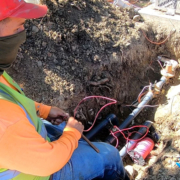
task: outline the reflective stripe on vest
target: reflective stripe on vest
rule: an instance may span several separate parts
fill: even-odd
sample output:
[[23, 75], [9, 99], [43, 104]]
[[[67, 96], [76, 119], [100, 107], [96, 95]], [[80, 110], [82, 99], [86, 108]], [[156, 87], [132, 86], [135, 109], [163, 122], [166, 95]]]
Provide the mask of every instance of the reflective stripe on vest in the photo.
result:
[[[40, 135], [41, 135], [45, 140], [47, 136], [47, 132], [44, 124], [42, 124]], [[26, 116], [30, 123], [34, 126], [34, 125], [29, 115], [26, 111], [24, 107], [20, 104], [18, 103], [21, 108], [23, 109], [26, 114]]]
[[[22, 172], [19, 172], [15, 170], [5, 170], [7, 171], [0, 172], [0, 180], [8, 180], [13, 178], [20, 174]], [[25, 109], [21, 104], [17, 102], [8, 94], [0, 89], [0, 93], [2, 93], [6, 95], [8, 100], [15, 102], [23, 109], [25, 113], [27, 118], [31, 124], [35, 127], [35, 126], [29, 115]], [[47, 132], [44, 124], [42, 124], [40, 135], [41, 135], [45, 140], [47, 136]]]
[[8, 180], [13, 178], [20, 174], [20, 172], [13, 170], [7, 170], [5, 171], [0, 173], [0, 179], [3, 180]]

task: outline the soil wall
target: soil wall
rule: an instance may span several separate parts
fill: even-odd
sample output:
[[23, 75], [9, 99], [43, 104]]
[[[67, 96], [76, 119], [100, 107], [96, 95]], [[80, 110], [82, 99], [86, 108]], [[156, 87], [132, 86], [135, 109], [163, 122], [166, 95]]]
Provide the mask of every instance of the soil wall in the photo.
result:
[[[179, 43], [175, 40], [166, 44], [160, 45], [154, 45], [148, 42], [143, 35], [140, 29], [144, 28], [150, 38], [154, 40], [162, 40], [168, 33], [168, 31], [155, 32], [151, 26], [146, 25], [142, 19], [138, 22], [133, 22], [133, 16], [138, 14], [132, 10], [116, 8], [110, 4], [100, 0], [95, 1], [91, 0], [71, 1], [70, 0], [62, 1], [43, 1], [49, 6], [49, 12], [47, 16], [42, 19], [30, 21], [26, 22], [27, 36], [27, 41], [21, 48], [18, 58], [10, 72], [19, 84], [20, 83], [29, 97], [41, 102], [52, 105], [56, 105], [71, 113], [80, 100], [87, 95], [101, 95], [113, 98], [118, 100], [118, 105], [125, 103], [130, 103], [137, 95], [140, 91], [142, 86], [146, 85], [157, 78], [152, 76], [152, 79], [148, 73], [152, 69], [149, 65], [156, 60], [157, 55], [164, 54], [169, 56], [173, 55], [179, 57], [179, 50], [171, 47], [171, 45], [176, 43], [177, 47]], [[115, 109], [119, 112], [119, 105]], [[158, 64], [155, 61], [155, 66]]]

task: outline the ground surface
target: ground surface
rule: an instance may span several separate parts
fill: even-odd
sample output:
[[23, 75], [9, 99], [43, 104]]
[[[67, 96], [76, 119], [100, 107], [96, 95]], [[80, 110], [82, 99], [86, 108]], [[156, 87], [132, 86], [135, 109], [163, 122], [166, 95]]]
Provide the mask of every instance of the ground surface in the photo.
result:
[[[11, 69], [8, 71], [24, 90], [27, 96], [35, 100], [46, 104], [58, 106], [72, 115], [74, 110], [77, 105], [85, 96], [98, 95], [109, 97], [117, 100], [117, 104], [107, 108], [99, 115], [98, 121], [100, 121], [110, 113], [115, 113], [122, 122], [132, 110], [124, 106], [133, 102], [143, 87], [160, 79], [160, 67], [156, 59], [158, 55], [163, 55], [178, 60], [180, 57], [179, 33], [172, 34], [167, 43], [160, 45], [155, 45], [147, 41], [143, 35], [142, 28], [152, 41], [161, 41], [168, 35], [171, 29], [170, 27], [163, 27], [159, 24], [154, 27], [154, 22], [150, 23], [146, 23], [141, 17], [136, 23], [133, 18], [137, 13], [133, 10], [122, 9], [113, 7], [112, 5], [102, 0], [43, 0], [49, 7], [48, 15], [42, 19], [30, 21], [26, 22], [27, 36], [27, 41], [21, 48], [16, 61]], [[175, 78], [165, 85], [161, 94], [150, 103], [153, 104], [159, 104], [159, 108], [146, 108], [135, 120], [135, 124], [141, 124], [147, 119], [153, 121], [158, 132], [162, 135], [159, 144], [156, 144], [155, 151], [145, 167], [134, 166], [138, 173], [136, 179], [172, 179], [170, 180], [180, 179], [179, 169], [175, 164], [179, 150], [180, 142], [178, 138], [180, 131], [180, 116], [179, 112], [180, 106], [180, 96], [174, 96], [174, 100], [170, 104], [173, 95], [180, 91], [179, 82], [179, 71], [177, 71]], [[91, 124], [96, 113], [106, 101], [91, 101], [84, 106], [80, 106], [78, 116], [86, 125]], [[127, 158], [124, 162], [126, 164], [132, 164], [131, 160]], [[170, 111], [172, 105], [172, 113]]]

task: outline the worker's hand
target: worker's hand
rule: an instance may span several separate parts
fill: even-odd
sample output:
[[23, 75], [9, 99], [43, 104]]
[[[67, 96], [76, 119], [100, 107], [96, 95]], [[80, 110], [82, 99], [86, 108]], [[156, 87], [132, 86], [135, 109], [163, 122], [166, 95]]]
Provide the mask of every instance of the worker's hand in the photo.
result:
[[57, 107], [52, 106], [49, 114], [47, 118], [48, 121], [55, 125], [57, 125], [63, 122], [63, 121], [67, 121], [69, 117], [69, 114], [65, 112], [61, 109]]
[[81, 122], [77, 121], [75, 118], [71, 117], [68, 119], [68, 121], [66, 127], [69, 127], [77, 129], [81, 134], [82, 134], [82, 133], [84, 129], [84, 127]]

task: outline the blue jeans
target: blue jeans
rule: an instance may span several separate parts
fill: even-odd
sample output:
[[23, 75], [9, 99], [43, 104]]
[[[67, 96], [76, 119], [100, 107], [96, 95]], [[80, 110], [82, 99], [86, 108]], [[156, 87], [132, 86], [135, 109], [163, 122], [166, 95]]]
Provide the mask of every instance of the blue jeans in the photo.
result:
[[[100, 153], [98, 153], [83, 140], [81, 139], [78, 144], [78, 148], [74, 151], [72, 156], [68, 163], [60, 170], [57, 172], [53, 174], [53, 180], [92, 180], [92, 179], [96, 180], [100, 179], [105, 180], [129, 180], [125, 172], [121, 158], [120, 158], [118, 150], [112, 146], [108, 144], [100, 142], [93, 142], [93, 143], [100, 151]], [[53, 125], [50, 123], [46, 121], [44, 121], [45, 126], [47, 130], [48, 136], [51, 140], [52, 141], [56, 140], [57, 139], [62, 135], [64, 127], [65, 127], [65, 123], [61, 123], [60, 125]]]

